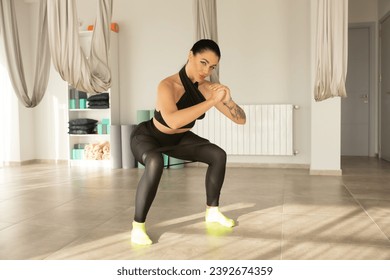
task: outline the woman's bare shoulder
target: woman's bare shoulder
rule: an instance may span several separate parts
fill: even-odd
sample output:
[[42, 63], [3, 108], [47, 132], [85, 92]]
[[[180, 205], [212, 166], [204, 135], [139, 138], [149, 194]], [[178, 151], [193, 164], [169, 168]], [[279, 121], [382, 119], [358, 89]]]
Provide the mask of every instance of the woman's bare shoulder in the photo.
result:
[[175, 91], [179, 88], [182, 87], [178, 73], [172, 75], [167, 77], [160, 81], [159, 86], [158, 85], [159, 90], [164, 90]]

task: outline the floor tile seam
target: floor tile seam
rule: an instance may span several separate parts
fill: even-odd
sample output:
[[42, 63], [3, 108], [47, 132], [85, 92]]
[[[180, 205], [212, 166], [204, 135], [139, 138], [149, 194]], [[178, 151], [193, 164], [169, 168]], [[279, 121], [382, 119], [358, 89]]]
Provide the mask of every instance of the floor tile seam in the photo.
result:
[[[361, 244], [365, 242], [363, 241], [361, 243], [359, 239], [363, 240], [364, 237], [358, 238], [354, 238], [352, 233], [350, 234], [346, 234], [342, 236], [336, 237], [331, 233], [334, 231], [331, 231], [325, 235], [321, 232], [317, 232], [305, 234], [299, 234], [295, 233], [291, 234], [283, 234], [283, 240], [298, 241], [317, 241], [321, 243], [329, 243], [327, 242], [342, 243]], [[376, 244], [380, 244], [380, 246], [390, 247], [390, 243], [387, 238], [381, 236], [381, 238], [375, 237], [377, 238], [370, 238], [370, 242], [366, 242], [364, 243]]]
[[[47, 229], [51, 229], [60, 230], [57, 228], [61, 227], [61, 229], [63, 229], [67, 231], [71, 231], [73, 228], [73, 226], [66, 226], [68, 225], [63, 226], [47, 224], [43, 224], [35, 223], [28, 220], [31, 218], [27, 218], [16, 223], [11, 224], [8, 226], [0, 230], [0, 233], [4, 230], [17, 226], [20, 224], [25, 223], [27, 226], [32, 227], [43, 228]], [[88, 230], [86, 229], [81, 229], [84, 230]]]
[[[40, 188], [36, 188], [32, 189], [28, 189], [16, 190], [11, 191], [16, 194], [11, 196], [13, 197], [11, 197], [7, 198], [3, 200], [4, 199], [0, 200], [0, 204], [8, 200], [13, 199], [20, 197], [24, 195], [25, 195], [27, 194], [19, 193], [21, 194], [17, 194], [15, 193], [21, 192], [25, 192], [34, 191]], [[46, 187], [39, 187], [42, 188], [48, 188]]]
[[[12, 224], [11, 226], [12, 226], [25, 222], [38, 216], [44, 213], [49, 211], [53, 211], [53, 210], [62, 206], [76, 199], [77, 198], [74, 198], [68, 201], [67, 201], [55, 206], [56, 207], [51, 207], [42, 211], [38, 212], [35, 214], [24, 219], [20, 220], [15, 223]], [[0, 231], [1, 233], [1, 229]]]
[[13, 195], [13, 196], [4, 200], [1, 200], [0, 203], [1, 203], [10, 199], [12, 199], [27, 195], [29, 194], [27, 193], [22, 193], [25, 192], [33, 192], [39, 189], [51, 188], [54, 185], [51, 185], [47, 186], [43, 186], [31, 188], [23, 189], [13, 190], [13, 194], [14, 193], [20, 192], [20, 194]]
[[[295, 216], [302, 217], [306, 216], [313, 217], [314, 215], [296, 214], [283, 214], [282, 217], [283, 220], [282, 221], [283, 228], [282, 233], [282, 240], [291, 240], [288, 238], [286, 238], [286, 234], [284, 230], [284, 226], [286, 222], [285, 218], [287, 218], [284, 216]], [[334, 215], [315, 215], [318, 217], [328, 217], [335, 218]], [[387, 243], [389, 244], [386, 246], [390, 246], [390, 242], [388, 243], [388, 237], [384, 234], [382, 230], [380, 230], [381, 233], [385, 235], [386, 244]], [[369, 220], [372, 222], [372, 221], [370, 218]], [[375, 225], [378, 227], [378, 226], [376, 223]], [[382, 241], [378, 239], [376, 239], [379, 241]], [[363, 217], [367, 217], [369, 216], [365, 216]], [[299, 238], [296, 240], [300, 240]]]
[[9, 228], [13, 228], [12, 227], [17, 225], [18, 223], [14, 224], [10, 224], [4, 228], [3, 227], [0, 231], [0, 235], [1, 233], [2, 232], [5, 230], [8, 230]]
[[[102, 188], [102, 186], [94, 187], [96, 186], [89, 186], [81, 185], [83, 186], [77, 185], [78, 181], [71, 178], [67, 178], [61, 181], [49, 181], [45, 182], [44, 180], [42, 183], [42, 177], [41, 179], [40, 177], [41, 181], [29, 186], [23, 186], [25, 187], [19, 189], [15, 189], [14, 192], [25, 191], [35, 191], [38, 189], [51, 189], [55, 190], [59, 188], [64, 189], [62, 188], [66, 187], [65, 190], [70, 190], [78, 188], [78, 189], [83, 188]], [[84, 178], [82, 179], [85, 183], [89, 180], [94, 180], [90, 178]], [[18, 186], [21, 183], [17, 183]]]
[[347, 184], [344, 184], [344, 185], [346, 189], [351, 195], [352, 197], [356, 202], [363, 210], [370, 219], [377, 227], [381, 233], [385, 236], [388, 241], [390, 242], [390, 238], [382, 229], [375, 220], [368, 212], [361, 203], [353, 194], [348, 187]]
[[[49, 211], [53, 211], [55, 209], [59, 208], [68, 203], [74, 200], [75, 199], [73, 199], [69, 201], [61, 204], [57, 206], [44, 211], [40, 212], [35, 215], [25, 219], [19, 222], [25, 222], [38, 216], [44, 213]], [[126, 207], [124, 208], [120, 208], [112, 209], [110, 218], [108, 219], [111, 219], [117, 215], [124, 212], [125, 211], [130, 208], [132, 207]], [[93, 210], [97, 207], [92, 207], [91, 209], [87, 208], [89, 209], [83, 208], [82, 210], [87, 212], [83, 212], [83, 214], [87, 214], [88, 215], [93, 212], [97, 212], [97, 210]], [[72, 210], [72, 212], [76, 212], [80, 209], [75, 209], [77, 210]], [[100, 211], [106, 212], [108, 211], [102, 210], [100, 208]], [[99, 212], [100, 215], [101, 212]], [[106, 222], [107, 221], [103, 220], [104, 221]]]
[[[337, 258], [333, 257], [329, 258], [320, 258], [322, 257], [318, 258], [283, 258], [280, 260], [386, 260], [387, 262], [388, 258], [384, 258], [380, 259], [376, 258], [360, 258], [356, 259], [350, 258], [343, 258], [341, 257]], [[290, 245], [284, 244], [282, 246], [282, 252], [287, 252], [289, 248], [285, 248], [289, 246]], [[332, 247], [335, 246], [340, 246], [340, 244], [328, 243], [323, 243], [329, 245]], [[382, 249], [384, 249], [382, 247], [372, 246], [368, 246], [369, 248]], [[355, 246], [359, 244], [357, 244], [352, 244], [352, 246]], [[318, 244], [317, 242], [313, 242], [311, 243]], [[321, 256], [324, 254], [319, 254], [317, 255]], [[349, 244], [344, 244], [347, 245], [351, 245]]]
[[[85, 237], [86, 236], [91, 232], [89, 231], [85, 231], [85, 233], [81, 236], [83, 237], [78, 236], [73, 239], [62, 246], [58, 249], [54, 251], [48, 252], [44, 254], [44, 257], [40, 258], [32, 258], [34, 259], [43, 260], [50, 259], [49, 257], [59, 251], [63, 249], [72, 243], [76, 241], [81, 238]], [[70, 227], [68, 228], [67, 226], [66, 230], [70, 229]], [[18, 224], [15, 224], [11, 226], [15, 226]]]
[[281, 226], [279, 243], [279, 251], [280, 253], [279, 260], [283, 260], [283, 230], [284, 232], [283, 223], [283, 218], [281, 214]]
[[[99, 227], [114, 217], [112, 217], [108, 219], [101, 223], [100, 223], [94, 227], [90, 228], [90, 229], [85, 231], [85, 233], [81, 235], [76, 237], [62, 246], [62, 247], [58, 249], [46, 256], [43, 260], [49, 260], [51, 259], [50, 256], [54, 255], [60, 252], [65, 249], [73, 243], [86, 237], [93, 232]], [[117, 231], [120, 232], [122, 231]]]
[[[283, 215], [302, 216], [312, 217], [316, 216], [321, 217], [328, 217], [339, 218], [346, 217], [347, 215], [345, 214], [334, 213], [326, 212], [305, 213], [301, 212], [293, 212], [289, 211], [291, 212], [286, 212], [282, 213]], [[353, 217], [365, 217], [367, 216], [366, 213], [362, 212], [362, 213], [357, 215], [353, 215]], [[350, 213], [348, 213], [348, 214], [349, 217]]]
[[389, 248], [390, 250], [390, 243], [382, 244], [365, 244], [357, 242], [350, 242], [342, 240], [319, 241], [320, 240], [312, 239], [283, 239], [283, 243], [288, 242], [288, 243], [303, 244], [309, 242], [309, 243], [322, 244], [332, 244], [337, 246], [342, 245], [361, 246], [365, 246], [369, 247], [386, 249]]
[[68, 242], [59, 248], [55, 250], [50, 253], [44, 258], [41, 260], [49, 260], [53, 259], [50, 257], [56, 254], [59, 253], [63, 250], [65, 249], [73, 243], [84, 238], [90, 234], [90, 231], [89, 231], [84, 234], [80, 236], [78, 236]]
[[284, 224], [285, 209], [286, 201], [286, 196], [285, 183], [283, 183], [283, 198], [282, 205], [281, 222], [281, 228], [280, 245], [280, 260], [283, 260], [283, 248]]
[[[123, 214], [123, 213], [128, 210], [127, 209], [129, 209], [128, 207], [126, 210], [120, 210], [114, 211], [117, 212], [110, 217], [105, 220], [102, 220], [100, 224], [99, 224], [93, 229], [97, 229], [96, 228], [101, 226], [113, 219], [119, 215]], [[133, 222], [133, 218], [129, 217], [129, 225]]]
[[[358, 200], [366, 200], [379, 201], [390, 202], [390, 197], [387, 199], [382, 198], [366, 197], [362, 197], [362, 195], [361, 194], [357, 194], [355, 198]], [[390, 196], [390, 193], [389, 194]]]
[[[366, 183], [353, 184], [349, 185], [349, 189], [352, 191], [370, 191], [372, 190], [377, 192], [381, 191], [386, 192], [390, 192], [390, 190], [389, 188], [384, 186], [385, 183], [383, 183], [373, 184], [372, 182], [368, 182]], [[371, 186], [369, 187], [371, 188], [367, 188], [367, 185]], [[347, 182], [343, 184], [348, 184], [348, 182]], [[364, 186], [362, 186], [362, 184], [366, 185]]]
[[[354, 200], [350, 195], [351, 194], [329, 194], [323, 193], [317, 192], [319, 193], [303, 194], [299, 194], [285, 193], [286, 198], [291, 199], [297, 198], [298, 199], [300, 198], [305, 199], [309, 199], [307, 198], [313, 199], [313, 197], [315, 202], [319, 201], [319, 202], [323, 201], [326, 202], [330, 200], [332, 201], [336, 200], [340, 201], [345, 200], [355, 201]], [[318, 196], [321, 195], [321, 196], [319, 199]]]
[[[190, 232], [186, 231], [183, 233], [184, 232], [174, 231], [165, 231], [164, 233], [176, 235], [181, 236], [185, 235], [187, 238], [192, 237], [201, 237], [205, 239], [210, 238], [226, 239], [226, 244], [230, 240], [234, 241], [237, 240], [243, 241], [242, 240], [243, 235], [227, 235], [220, 237], [222, 236], [210, 236], [205, 232]], [[273, 242], [277, 242], [281, 240], [278, 238], [271, 238], [259, 237], [245, 236], [245, 241], [251, 242], [268, 241]], [[150, 232], [153, 232], [153, 228], [150, 228]]]

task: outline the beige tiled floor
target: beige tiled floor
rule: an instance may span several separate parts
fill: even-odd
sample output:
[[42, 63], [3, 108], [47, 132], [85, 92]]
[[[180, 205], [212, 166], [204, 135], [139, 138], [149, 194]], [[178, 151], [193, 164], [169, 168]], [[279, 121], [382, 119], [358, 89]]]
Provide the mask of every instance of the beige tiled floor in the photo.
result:
[[205, 194], [204, 189], [205, 168], [190, 168], [165, 170], [156, 199], [149, 214], [147, 223], [149, 234], [155, 243], [149, 247], [131, 246], [129, 235], [134, 208], [134, 197], [137, 183], [142, 173], [143, 169], [117, 170], [89, 168], [70, 168], [65, 165], [38, 164], [20, 167], [9, 167], [0, 169], [0, 259], [271, 259], [390, 259], [390, 164], [373, 158], [343, 158], [342, 163], [343, 177], [310, 176], [307, 170], [293, 169], [228, 168], [221, 200], [222, 210], [237, 221], [237, 226], [229, 230], [214, 225], [208, 226], [203, 222]]

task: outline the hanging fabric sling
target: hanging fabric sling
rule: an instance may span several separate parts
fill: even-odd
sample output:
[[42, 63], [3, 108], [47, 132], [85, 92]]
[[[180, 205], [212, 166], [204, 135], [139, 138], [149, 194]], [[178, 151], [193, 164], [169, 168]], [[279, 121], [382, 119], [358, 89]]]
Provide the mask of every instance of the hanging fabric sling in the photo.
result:
[[75, 0], [48, 0], [47, 10], [48, 12], [48, 25], [50, 49], [53, 63], [61, 77], [75, 88], [79, 90], [91, 93], [98, 93], [103, 92], [109, 89], [111, 85], [111, 73], [109, 65], [110, 29], [112, 13], [113, 0], [97, 0], [98, 5], [96, 22], [92, 37], [91, 48], [89, 57], [85, 57], [80, 45], [78, 21]]

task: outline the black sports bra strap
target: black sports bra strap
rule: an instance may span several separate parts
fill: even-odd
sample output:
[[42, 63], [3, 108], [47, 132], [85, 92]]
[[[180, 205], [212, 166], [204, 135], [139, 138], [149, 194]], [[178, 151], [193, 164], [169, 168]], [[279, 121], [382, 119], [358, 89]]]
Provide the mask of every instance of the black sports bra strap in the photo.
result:
[[[192, 105], [195, 105], [205, 101], [206, 100], [201, 92], [199, 91], [197, 82], [195, 83], [192, 82], [187, 75], [185, 70], [185, 66], [183, 66], [183, 68], [179, 71], [179, 75], [182, 83], [184, 87], [186, 94], [188, 94], [189, 100], [191, 101]], [[200, 118], [198, 119], [202, 119], [204, 117], [204, 113]]]

